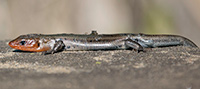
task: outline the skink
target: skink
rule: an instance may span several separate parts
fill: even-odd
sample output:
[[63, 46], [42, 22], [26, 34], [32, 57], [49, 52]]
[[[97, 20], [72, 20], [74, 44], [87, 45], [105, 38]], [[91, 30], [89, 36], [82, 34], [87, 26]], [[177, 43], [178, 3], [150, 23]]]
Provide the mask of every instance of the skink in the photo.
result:
[[50, 35], [38, 34], [32, 34], [22, 35], [13, 40], [9, 42], [9, 46], [15, 49], [26, 51], [37, 52], [42, 52], [45, 54], [53, 53], [65, 50], [106, 50], [129, 49], [133, 49], [139, 52], [144, 50], [146, 48], [164, 47], [175, 46], [182, 46], [195, 47], [199, 47], [190, 40], [184, 37], [176, 35], [151, 35], [139, 33], [139, 34], [126, 33], [124, 34], [99, 34], [95, 31], [92, 31], [91, 34], [85, 35], [87, 34], [54, 34]]

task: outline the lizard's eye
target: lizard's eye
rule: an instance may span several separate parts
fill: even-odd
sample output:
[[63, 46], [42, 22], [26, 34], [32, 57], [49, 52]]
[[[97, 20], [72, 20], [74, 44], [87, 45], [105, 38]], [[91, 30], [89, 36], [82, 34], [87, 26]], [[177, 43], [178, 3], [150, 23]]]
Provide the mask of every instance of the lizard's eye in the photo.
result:
[[40, 45], [40, 43], [38, 43], [38, 48]]
[[23, 45], [27, 42], [26, 41], [22, 41], [18, 44]]

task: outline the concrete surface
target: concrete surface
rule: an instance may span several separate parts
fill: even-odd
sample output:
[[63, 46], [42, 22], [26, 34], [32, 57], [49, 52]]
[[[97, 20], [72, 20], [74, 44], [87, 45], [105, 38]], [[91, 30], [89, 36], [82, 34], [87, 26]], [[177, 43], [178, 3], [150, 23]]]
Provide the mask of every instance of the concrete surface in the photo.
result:
[[98, 51], [66, 51], [50, 55], [42, 55], [39, 53], [22, 52], [16, 51], [9, 47], [7, 44], [8, 41], [0, 41], [0, 89], [200, 89], [200, 51], [198, 48], [176, 47], [158, 48], [154, 48], [144, 53], [143, 52], [139, 53], [129, 50]]

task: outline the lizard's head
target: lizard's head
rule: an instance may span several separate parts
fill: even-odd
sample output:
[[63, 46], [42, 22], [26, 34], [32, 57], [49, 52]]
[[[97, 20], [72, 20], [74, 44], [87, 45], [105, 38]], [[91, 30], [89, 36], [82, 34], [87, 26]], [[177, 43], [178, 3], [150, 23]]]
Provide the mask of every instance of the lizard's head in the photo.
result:
[[49, 47], [41, 47], [39, 40], [40, 40], [38, 36], [40, 35], [34, 34], [29, 34], [27, 35], [22, 35], [13, 40], [9, 42], [9, 46], [15, 49], [26, 51], [37, 52], [45, 51], [49, 49]]

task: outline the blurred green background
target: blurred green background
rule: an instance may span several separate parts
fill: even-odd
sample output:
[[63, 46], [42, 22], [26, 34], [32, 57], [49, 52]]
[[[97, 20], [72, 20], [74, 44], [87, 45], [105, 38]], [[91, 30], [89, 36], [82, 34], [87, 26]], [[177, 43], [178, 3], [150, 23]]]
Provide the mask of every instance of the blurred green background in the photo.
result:
[[0, 0], [0, 40], [12, 39], [22, 34], [33, 33], [43, 33], [47, 34], [64, 33], [90, 33], [91, 30], [97, 30], [99, 34], [116, 33], [137, 33], [160, 34], [175, 34], [184, 36], [190, 39], [200, 46], [200, 42], [198, 38], [200, 37], [200, 12], [199, 8], [200, 0]]

